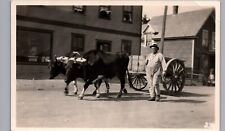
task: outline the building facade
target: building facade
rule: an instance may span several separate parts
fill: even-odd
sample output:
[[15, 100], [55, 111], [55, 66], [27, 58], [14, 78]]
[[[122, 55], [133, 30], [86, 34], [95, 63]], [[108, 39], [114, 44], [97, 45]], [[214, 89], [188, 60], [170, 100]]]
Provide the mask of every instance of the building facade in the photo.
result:
[[[17, 78], [32, 78], [36, 79], [42, 78], [46, 78], [47, 75], [37, 76], [47, 71], [42, 67], [47, 65], [46, 59], [50, 59], [55, 55], [67, 55], [72, 51], [78, 51], [82, 54], [93, 49], [100, 49], [107, 52], [124, 52], [135, 55], [140, 54], [141, 28], [142, 10], [142, 6], [23, 6], [17, 6], [17, 20], [16, 24], [17, 28], [17, 36], [16, 40], [17, 50]], [[29, 68], [30, 68], [36, 71], [30, 71]]]

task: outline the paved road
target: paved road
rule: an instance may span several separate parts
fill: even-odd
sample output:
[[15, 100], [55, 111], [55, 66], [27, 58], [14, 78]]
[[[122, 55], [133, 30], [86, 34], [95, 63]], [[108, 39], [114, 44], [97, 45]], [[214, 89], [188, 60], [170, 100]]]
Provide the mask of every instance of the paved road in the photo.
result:
[[[82, 101], [72, 95], [72, 88], [69, 96], [64, 96], [63, 91], [65, 85], [64, 84], [63, 80], [17, 80], [17, 87], [16, 91], [17, 95], [16, 99], [17, 115], [17, 127], [64, 127], [81, 128], [85, 127], [90, 128], [94, 127], [101, 128], [203, 128], [206, 122], [213, 123], [215, 115], [214, 102], [215, 87], [199, 87], [195, 86], [191, 87], [185, 87], [182, 93], [178, 96], [169, 96], [162, 92], [162, 97], [161, 102], [153, 102], [147, 101], [149, 96], [147, 88], [141, 91], [135, 91], [127, 86], [128, 94], [123, 95], [119, 100], [115, 98], [119, 89], [119, 84], [111, 84], [110, 94], [102, 94], [101, 98], [96, 98], [90, 94], [94, 89], [93, 85], [87, 89], [86, 95]], [[81, 91], [82, 83], [79, 83], [79, 92]], [[102, 92], [104, 92], [104, 84], [101, 88]]]

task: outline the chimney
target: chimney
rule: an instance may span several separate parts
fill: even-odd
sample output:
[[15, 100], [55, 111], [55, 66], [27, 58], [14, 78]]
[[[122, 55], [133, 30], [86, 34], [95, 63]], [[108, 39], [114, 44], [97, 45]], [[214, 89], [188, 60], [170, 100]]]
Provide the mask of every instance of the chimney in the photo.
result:
[[174, 6], [173, 7], [173, 15], [177, 15], [178, 13], [178, 5]]

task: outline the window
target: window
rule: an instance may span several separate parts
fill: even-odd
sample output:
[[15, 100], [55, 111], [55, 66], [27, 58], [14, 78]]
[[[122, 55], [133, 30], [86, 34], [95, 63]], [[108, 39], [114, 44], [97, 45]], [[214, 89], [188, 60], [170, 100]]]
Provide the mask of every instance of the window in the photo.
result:
[[111, 52], [111, 41], [103, 40], [97, 40], [96, 45], [96, 49], [99, 50], [103, 51], [104, 52]]
[[17, 34], [16, 41], [16, 61], [19, 62], [27, 62], [35, 64], [38, 63], [43, 63], [47, 62], [47, 59], [50, 59], [51, 50], [52, 38], [52, 32], [50, 31], [37, 29], [24, 27], [19, 27], [18, 26], [16, 36]]
[[99, 6], [99, 18], [106, 19], [110, 19], [111, 17], [111, 13], [110, 6]]
[[71, 47], [71, 51], [78, 51], [83, 52], [84, 50], [84, 35], [80, 34], [76, 34], [72, 33], [72, 38], [71, 42], [72, 40]]
[[122, 40], [121, 47], [121, 52], [126, 53], [128, 53], [130, 56], [131, 52], [131, 43], [133, 43], [129, 40]]
[[132, 6], [123, 6], [123, 16], [122, 21], [125, 22], [132, 23], [133, 19], [133, 10]]
[[85, 6], [73, 6], [73, 8], [72, 8], [74, 12], [80, 13], [83, 14], [85, 13]]
[[208, 30], [202, 30], [202, 46], [204, 47], [208, 47]]
[[212, 36], [211, 39], [212, 37], [210, 48], [211, 51], [214, 51], [215, 49], [215, 32], [212, 32]]

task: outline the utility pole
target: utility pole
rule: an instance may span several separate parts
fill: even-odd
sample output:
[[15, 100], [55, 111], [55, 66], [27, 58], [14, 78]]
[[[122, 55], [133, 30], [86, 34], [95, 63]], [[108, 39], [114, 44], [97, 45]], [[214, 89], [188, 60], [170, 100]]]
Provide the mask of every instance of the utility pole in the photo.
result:
[[161, 52], [163, 55], [164, 47], [164, 39], [165, 35], [166, 23], [167, 12], [168, 6], [165, 6], [164, 9], [163, 21], [162, 26], [161, 41], [160, 40], [161, 46]]

